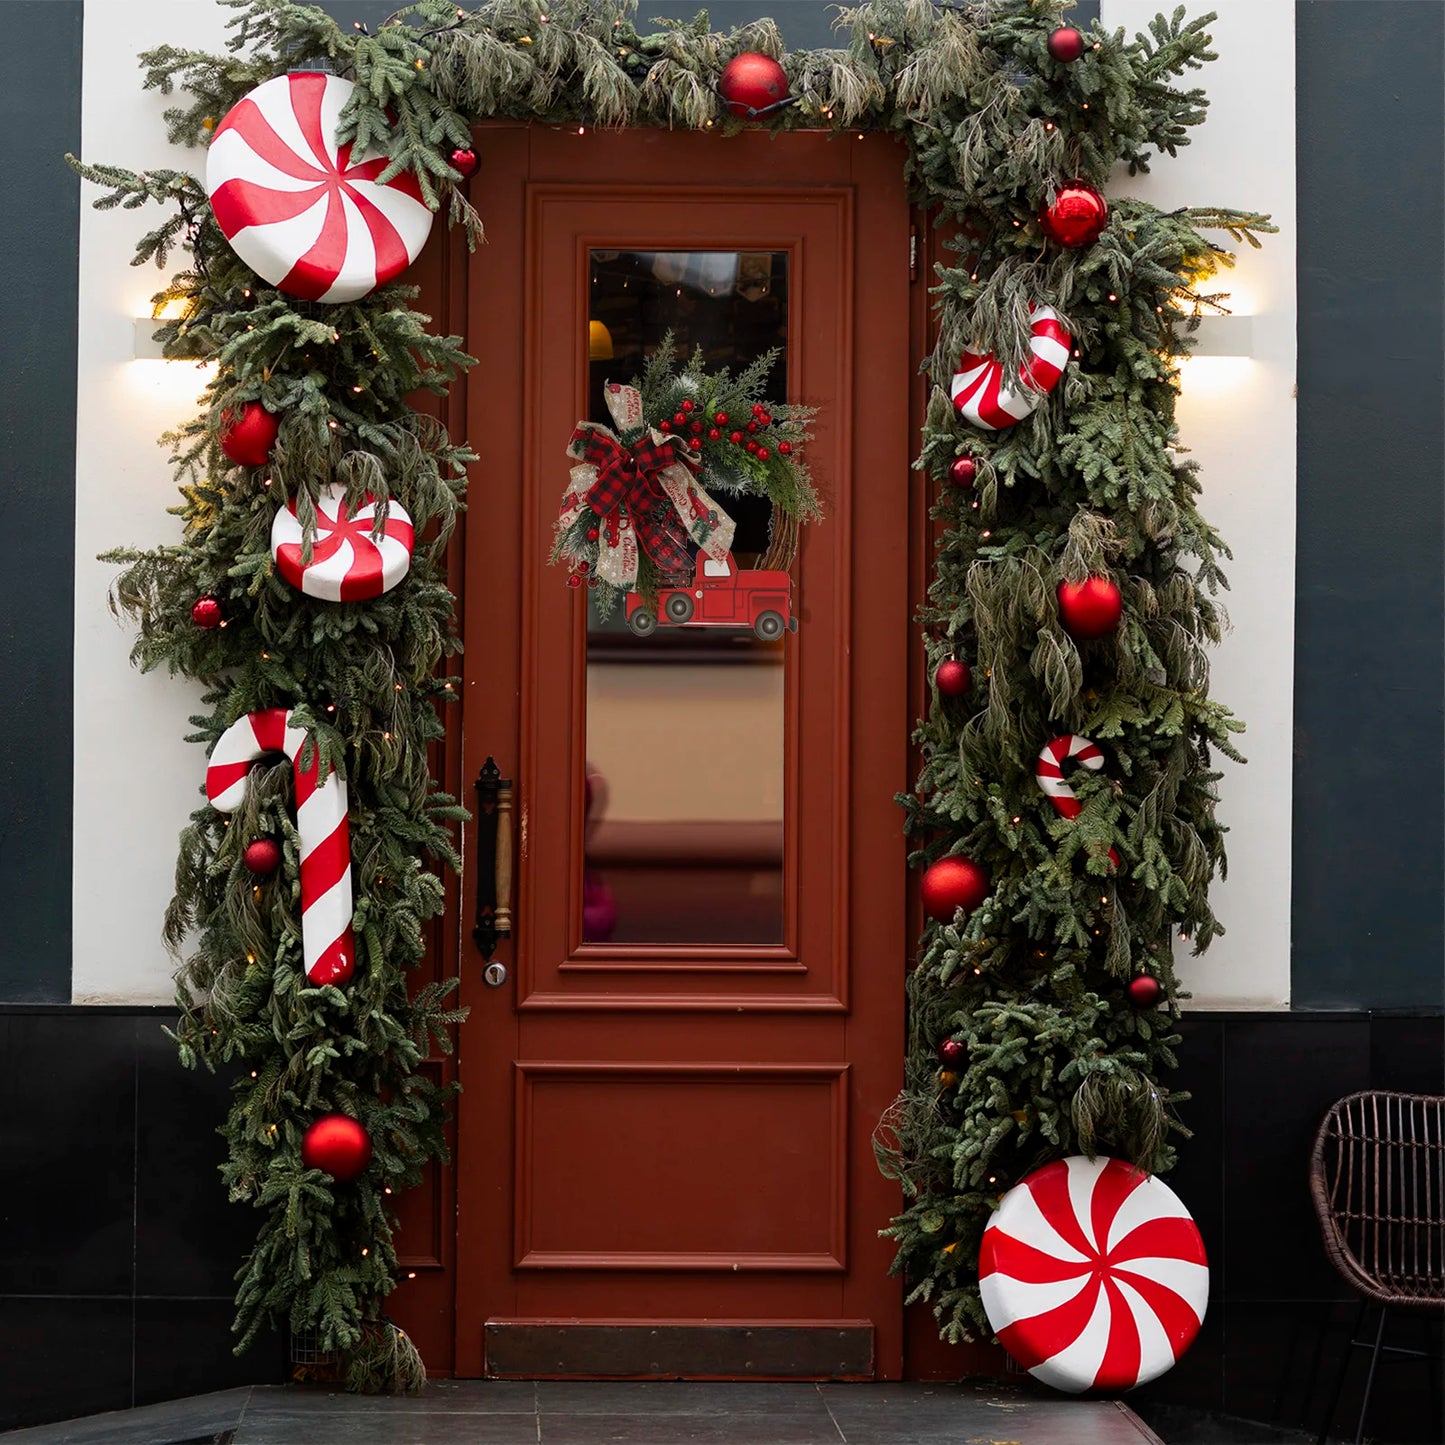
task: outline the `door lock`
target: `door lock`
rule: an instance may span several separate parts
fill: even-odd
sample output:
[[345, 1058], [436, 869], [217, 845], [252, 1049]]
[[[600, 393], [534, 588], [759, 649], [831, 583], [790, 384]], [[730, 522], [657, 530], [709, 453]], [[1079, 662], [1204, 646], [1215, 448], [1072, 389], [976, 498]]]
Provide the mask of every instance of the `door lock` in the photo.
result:
[[487, 965], [483, 972], [483, 977], [486, 984], [492, 988], [500, 987], [505, 983], [508, 975], [506, 966], [499, 961], [493, 961]]

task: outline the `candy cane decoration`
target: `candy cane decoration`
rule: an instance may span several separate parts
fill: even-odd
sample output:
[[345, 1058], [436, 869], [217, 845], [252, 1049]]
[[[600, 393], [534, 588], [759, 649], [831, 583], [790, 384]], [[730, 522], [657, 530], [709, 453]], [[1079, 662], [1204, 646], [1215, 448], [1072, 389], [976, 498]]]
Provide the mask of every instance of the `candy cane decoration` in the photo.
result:
[[[1040, 752], [1036, 769], [1036, 778], [1041, 789], [1064, 819], [1075, 820], [1082, 811], [1082, 805], [1063, 775], [1062, 764], [1072, 756], [1081, 767], [1097, 772], [1103, 765], [1103, 753], [1090, 739], [1071, 734], [1058, 737], [1046, 744]], [[1110, 862], [1117, 868], [1120, 860], [1117, 853], [1111, 846], [1109, 853]]]
[[1052, 306], [1031, 306], [1030, 354], [1020, 366], [1018, 388], [1005, 387], [1003, 366], [994, 355], [964, 351], [950, 387], [953, 403], [964, 419], [986, 430], [1002, 430], [1029, 416], [1056, 385], [1068, 363], [1072, 339]]
[[986, 1315], [999, 1340], [1020, 1365], [1047, 1384], [1067, 1392], [1128, 1389], [1158, 1377], [1174, 1365], [1199, 1332], [1207, 1307], [1209, 1286], [1207, 1259], [1200, 1234], [1187, 1209], [1165, 1183], [1118, 1159], [1073, 1157], [1048, 1164], [1005, 1193], [984, 1231], [979, 1258], [979, 1284]]
[[289, 710], [274, 708], [243, 715], [222, 734], [211, 754], [206, 776], [207, 799], [219, 812], [230, 813], [243, 802], [251, 765], [268, 753], [285, 752], [295, 768], [296, 814], [300, 845], [303, 959], [307, 978], [316, 986], [346, 983], [354, 971], [355, 947], [351, 924], [353, 909], [350, 864], [348, 798], [346, 782], [330, 770], [323, 779], [317, 755], [304, 770], [299, 761], [309, 734], [303, 729], [291, 726]]

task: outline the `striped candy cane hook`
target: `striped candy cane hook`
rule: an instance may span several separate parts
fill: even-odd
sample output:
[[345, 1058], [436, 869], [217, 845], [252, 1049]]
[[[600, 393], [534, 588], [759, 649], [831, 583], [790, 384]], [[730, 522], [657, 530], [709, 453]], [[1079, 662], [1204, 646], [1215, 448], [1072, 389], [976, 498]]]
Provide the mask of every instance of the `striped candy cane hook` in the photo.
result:
[[[1082, 806], [1069, 784], [1063, 777], [1062, 764], [1072, 756], [1080, 766], [1096, 772], [1103, 766], [1103, 754], [1091, 740], [1083, 736], [1070, 734], [1055, 738], [1041, 749], [1036, 770], [1036, 777], [1041, 789], [1064, 818], [1072, 820], [1080, 816]], [[1117, 853], [1111, 846], [1109, 853], [1110, 862], [1117, 868], [1120, 860]]]
[[355, 948], [351, 925], [353, 908], [350, 866], [348, 795], [345, 782], [330, 770], [323, 779], [318, 756], [303, 771], [299, 760], [308, 736], [304, 729], [290, 726], [290, 712], [282, 707], [244, 714], [223, 733], [212, 752], [206, 775], [206, 792], [212, 807], [229, 814], [243, 801], [251, 766], [267, 753], [283, 752], [292, 760], [295, 771], [296, 810], [300, 849], [303, 954], [306, 977], [315, 985], [346, 983], [354, 971]]

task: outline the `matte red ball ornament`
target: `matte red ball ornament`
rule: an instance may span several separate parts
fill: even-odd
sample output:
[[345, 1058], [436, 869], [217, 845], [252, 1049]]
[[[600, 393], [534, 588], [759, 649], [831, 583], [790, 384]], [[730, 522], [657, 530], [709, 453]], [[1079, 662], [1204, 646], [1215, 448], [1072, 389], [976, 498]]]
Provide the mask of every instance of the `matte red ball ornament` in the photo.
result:
[[1055, 59], [1064, 63], [1071, 63], [1080, 58], [1085, 48], [1084, 37], [1078, 29], [1073, 27], [1062, 27], [1053, 31], [1048, 37], [1047, 44], [1050, 55]]
[[478, 170], [479, 160], [475, 151], [470, 148], [457, 148], [452, 151], [449, 158], [450, 166], [461, 174], [464, 180], [469, 178]]
[[219, 626], [222, 620], [222, 606], [216, 598], [206, 595], [197, 599], [191, 610], [192, 621], [201, 630], [211, 630]]
[[959, 698], [971, 691], [972, 683], [971, 669], [964, 661], [956, 659], [947, 659], [938, 665], [934, 675], [935, 685], [940, 695], [950, 698]]
[[946, 857], [932, 864], [923, 874], [920, 891], [924, 910], [931, 917], [943, 923], [952, 922], [957, 909], [968, 911], [977, 907], [987, 895], [990, 881], [988, 871], [967, 858]]
[[301, 1147], [302, 1161], [309, 1168], [319, 1168], [332, 1175], [337, 1182], [344, 1183], [355, 1179], [364, 1171], [371, 1159], [372, 1147], [369, 1137], [360, 1123], [344, 1114], [330, 1113], [317, 1118], [306, 1130]]
[[1062, 582], [1057, 589], [1060, 623], [1075, 640], [1092, 640], [1111, 634], [1118, 626], [1122, 611], [1122, 598], [1118, 587], [1108, 577], [1091, 577], [1080, 583]]
[[1097, 189], [1080, 180], [1074, 180], [1058, 187], [1053, 202], [1042, 207], [1039, 214], [1040, 225], [1047, 235], [1057, 243], [1068, 248], [1082, 248], [1096, 241], [1107, 224], [1108, 208], [1105, 198]]
[[282, 849], [274, 839], [267, 837], [254, 839], [243, 851], [243, 865], [255, 876], [267, 876], [275, 872], [282, 862]]
[[950, 463], [947, 475], [950, 485], [961, 488], [971, 488], [974, 484], [977, 474], [977, 463], [972, 456], [958, 456]]
[[757, 52], [745, 52], [731, 59], [724, 68], [718, 82], [719, 94], [731, 113], [742, 118], [750, 118], [788, 99], [788, 81], [784, 69], [776, 60]]
[[260, 466], [266, 464], [278, 433], [278, 422], [259, 402], [248, 402], [241, 408], [239, 414], [224, 413], [219, 441], [223, 454], [235, 464], [243, 466]]
[[1151, 975], [1141, 973], [1129, 981], [1127, 991], [1131, 1004], [1137, 1008], [1149, 1008], [1155, 1006], [1163, 995], [1163, 989], [1158, 980]]
[[947, 1069], [956, 1069], [966, 1066], [968, 1057], [967, 1045], [962, 1041], [955, 1039], [946, 1039], [938, 1045], [937, 1056], [940, 1065]]

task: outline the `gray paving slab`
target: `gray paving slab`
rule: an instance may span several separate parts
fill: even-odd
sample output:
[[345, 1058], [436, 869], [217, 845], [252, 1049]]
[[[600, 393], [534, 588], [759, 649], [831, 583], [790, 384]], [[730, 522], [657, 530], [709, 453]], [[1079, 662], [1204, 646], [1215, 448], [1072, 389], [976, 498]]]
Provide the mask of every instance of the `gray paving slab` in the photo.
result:
[[841, 1445], [841, 1436], [825, 1409], [801, 1412], [780, 1410], [762, 1412], [719, 1414], [662, 1413], [593, 1415], [542, 1414], [540, 1445]]
[[90, 1445], [163, 1445], [167, 1442], [206, 1440], [235, 1427], [241, 1418], [253, 1387], [245, 1386], [224, 1391], [2, 1433], [6, 1445]]
[[779, 1410], [828, 1414], [817, 1385], [809, 1383], [765, 1382], [591, 1381], [538, 1381], [536, 1390], [541, 1415], [669, 1414], [708, 1415], [747, 1414]]

